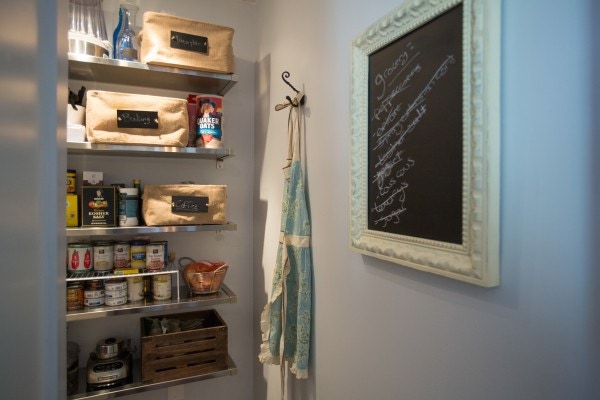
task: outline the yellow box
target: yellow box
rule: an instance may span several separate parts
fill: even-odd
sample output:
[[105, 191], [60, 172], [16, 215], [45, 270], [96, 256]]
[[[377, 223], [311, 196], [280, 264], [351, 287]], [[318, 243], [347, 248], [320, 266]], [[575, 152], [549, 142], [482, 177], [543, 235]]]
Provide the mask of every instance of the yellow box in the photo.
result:
[[78, 227], [78, 196], [75, 194], [66, 194], [66, 227]]

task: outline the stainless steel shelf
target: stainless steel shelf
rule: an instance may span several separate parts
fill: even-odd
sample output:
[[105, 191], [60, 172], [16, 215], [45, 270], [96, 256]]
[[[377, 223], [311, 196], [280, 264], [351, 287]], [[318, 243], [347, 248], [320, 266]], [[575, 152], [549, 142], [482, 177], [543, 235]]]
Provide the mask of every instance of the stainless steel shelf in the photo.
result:
[[134, 360], [133, 375], [133, 383], [128, 384], [110, 389], [86, 392], [86, 368], [79, 369], [79, 388], [82, 392], [68, 397], [68, 400], [86, 399], [101, 400], [116, 398], [158, 389], [210, 379], [226, 376], [237, 375], [237, 366], [229, 355], [227, 368], [217, 371], [198, 375], [159, 383], [145, 384], [141, 382], [141, 374], [139, 366], [139, 360]]
[[222, 160], [233, 155], [233, 150], [229, 149], [217, 149], [184, 147], [154, 146], [132, 145], [117, 145], [101, 144], [86, 142], [67, 142], [67, 150], [68, 154], [79, 155], [96, 155], [138, 157], [182, 158], [209, 159]]
[[188, 232], [208, 232], [233, 231], [237, 230], [237, 224], [230, 222], [226, 224], [218, 225], [189, 225], [167, 226], [146, 226], [124, 227], [80, 227], [66, 228], [66, 237], [100, 236], [109, 235], [126, 235], [149, 234], [165, 233]]
[[223, 283], [221, 288], [217, 293], [204, 295], [192, 295], [186, 285], [179, 287], [180, 296], [173, 296], [174, 298], [170, 300], [159, 301], [145, 300], [138, 302], [134, 302], [119, 306], [103, 306], [87, 308], [76, 311], [67, 311], [66, 316], [67, 322], [95, 319], [118, 315], [156, 312], [154, 311], [176, 310], [199, 307], [204, 307], [237, 302], [237, 295], [228, 287]]
[[234, 74], [221, 74], [178, 68], [156, 66], [138, 62], [134, 62], [69, 53], [68, 57], [69, 63], [69, 79], [103, 82], [108, 83], [193, 92], [193, 91], [221, 95], [225, 94], [238, 82], [238, 76]]

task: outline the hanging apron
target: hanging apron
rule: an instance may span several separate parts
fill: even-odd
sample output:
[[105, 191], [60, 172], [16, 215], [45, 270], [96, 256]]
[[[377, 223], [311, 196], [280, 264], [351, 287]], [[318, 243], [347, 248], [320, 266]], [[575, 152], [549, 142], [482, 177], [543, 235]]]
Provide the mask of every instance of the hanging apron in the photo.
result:
[[300, 139], [301, 108], [298, 103], [303, 93], [299, 94], [290, 104], [276, 106], [277, 111], [290, 105], [288, 121], [288, 157], [284, 172], [285, 177], [282, 209], [281, 228], [270, 302], [265, 307], [261, 315], [262, 342], [258, 359], [263, 363], [280, 365], [281, 377], [281, 399], [285, 396], [285, 362], [291, 362], [290, 371], [298, 378], [307, 378], [310, 343], [312, 275], [312, 267], [310, 243], [311, 228], [307, 204], [301, 160]]

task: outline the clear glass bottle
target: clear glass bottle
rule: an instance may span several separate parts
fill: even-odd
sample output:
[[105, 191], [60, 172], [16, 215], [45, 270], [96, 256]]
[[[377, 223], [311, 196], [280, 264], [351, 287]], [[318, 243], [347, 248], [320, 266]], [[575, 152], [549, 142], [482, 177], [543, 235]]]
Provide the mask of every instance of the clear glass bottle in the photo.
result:
[[138, 54], [140, 46], [135, 30], [135, 22], [138, 9], [136, 4], [121, 3], [122, 23], [121, 30], [117, 38], [116, 47], [116, 58], [121, 60], [132, 61], [138, 61]]

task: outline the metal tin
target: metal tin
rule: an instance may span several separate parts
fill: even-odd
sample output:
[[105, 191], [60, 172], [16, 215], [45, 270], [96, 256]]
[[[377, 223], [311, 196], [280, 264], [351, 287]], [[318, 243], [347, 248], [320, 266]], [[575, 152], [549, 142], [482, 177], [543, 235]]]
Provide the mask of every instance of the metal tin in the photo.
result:
[[108, 298], [108, 296], [105, 300], [105, 305], [110, 306], [116, 306], [123, 305], [127, 303], [127, 296], [123, 296], [125, 297], [112, 298]]
[[88, 307], [93, 307], [100, 306], [105, 304], [105, 298], [103, 297], [99, 298], [84, 298], [84, 305]]
[[126, 290], [127, 288], [127, 281], [123, 278], [119, 278], [121, 279], [115, 279], [107, 280], [104, 284], [105, 290], [107, 291], [111, 291]]
[[144, 296], [151, 297], [152, 295], [152, 284], [153, 286], [152, 276], [148, 275], [143, 277], [144, 279]]
[[129, 242], [123, 241], [115, 242], [113, 248], [114, 260], [114, 269], [125, 268], [129, 268], [131, 264], [130, 246]]
[[84, 298], [87, 299], [93, 299], [104, 298], [105, 296], [105, 291], [103, 290], [85, 290], [84, 293]]
[[76, 170], [72, 169], [67, 169], [66, 178], [66, 183], [67, 193], [74, 194], [76, 193]]
[[159, 271], [164, 270], [165, 266], [165, 247], [164, 242], [151, 242], [146, 245], [146, 269], [150, 271]]
[[153, 291], [153, 300], [167, 300], [171, 298], [171, 274], [161, 274], [159, 275], [153, 275], [153, 285], [152, 287]]
[[146, 268], [146, 241], [140, 240], [134, 240], [130, 242], [131, 262], [131, 268]]
[[94, 279], [96, 280], [90, 280], [86, 281], [85, 286], [85, 290], [99, 290], [104, 289], [104, 283], [103, 281], [99, 279]]
[[67, 246], [67, 271], [72, 272], [85, 272], [93, 269], [93, 248], [90, 243], [80, 242], [75, 243], [69, 243]]
[[94, 256], [94, 270], [103, 271], [109, 271], [113, 269], [114, 265], [113, 241], [103, 241], [101, 242], [93, 242]]
[[66, 296], [67, 311], [73, 311], [82, 309], [84, 306], [84, 289], [83, 284], [78, 282], [72, 283], [67, 283]]
[[123, 297], [127, 298], [127, 289], [121, 289], [119, 290], [105, 290], [105, 296], [106, 300], [111, 299], [119, 298]]
[[144, 276], [136, 276], [127, 278], [127, 296], [129, 301], [140, 301], [144, 299]]
[[85, 282], [84, 297], [84, 305], [89, 307], [93, 307], [103, 305], [105, 301], [104, 290], [104, 284], [102, 280], [90, 280]]

